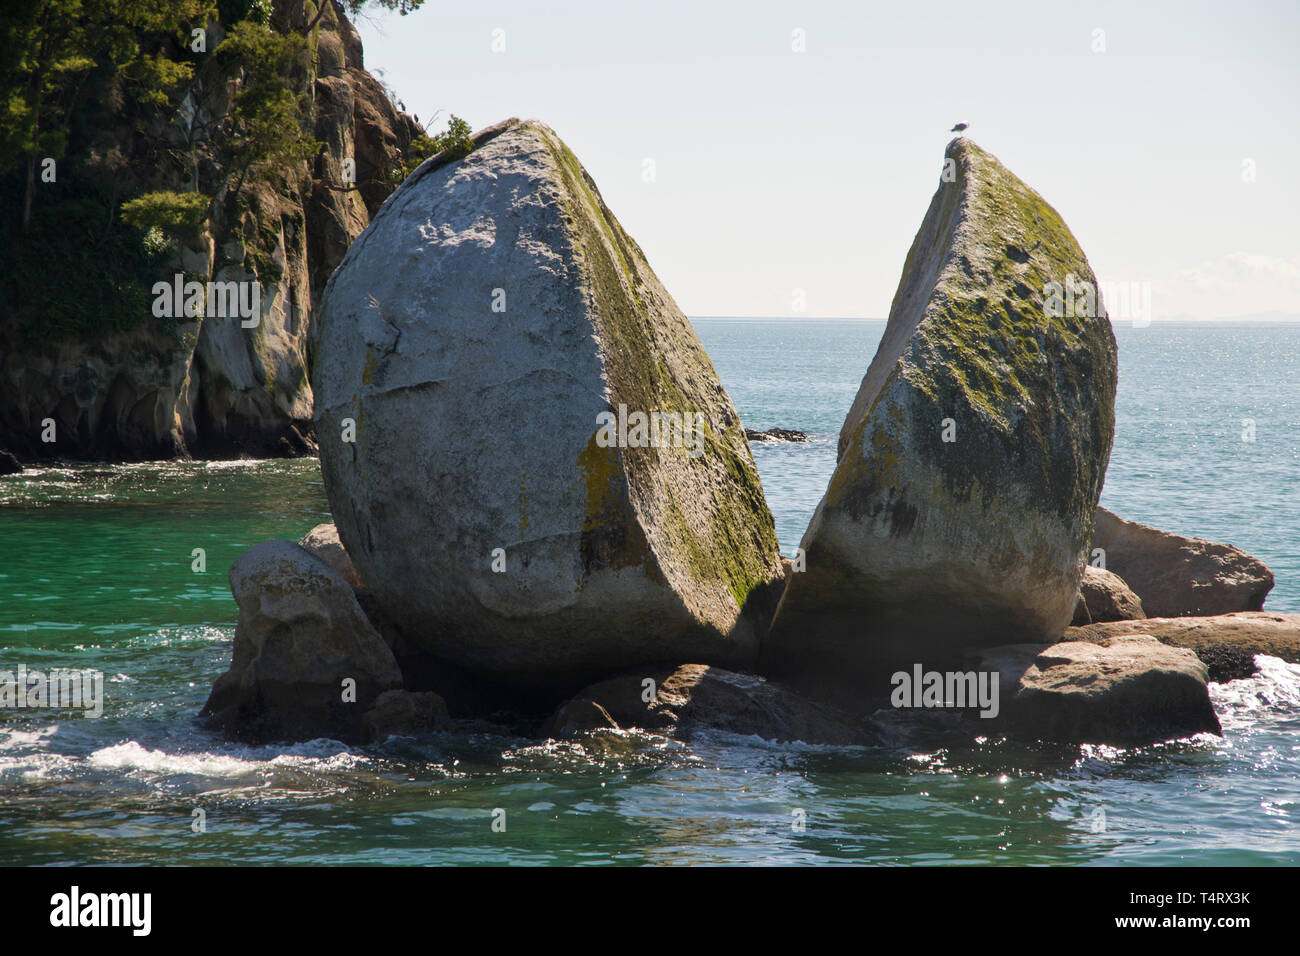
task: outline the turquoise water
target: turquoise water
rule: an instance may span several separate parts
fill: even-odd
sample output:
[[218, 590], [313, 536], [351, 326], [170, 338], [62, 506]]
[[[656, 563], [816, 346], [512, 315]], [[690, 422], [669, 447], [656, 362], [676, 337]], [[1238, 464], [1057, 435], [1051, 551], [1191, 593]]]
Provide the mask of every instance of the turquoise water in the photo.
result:
[[[37, 470], [0, 480], [0, 668], [71, 666], [104, 671], [107, 702], [100, 720], [48, 712], [0, 711], [0, 863], [475, 863], [570, 864], [678, 863], [1300, 863], [1300, 667], [1265, 658], [1259, 677], [1212, 688], [1226, 734], [1139, 749], [1031, 747], [984, 739], [926, 753], [769, 744], [755, 739], [711, 734], [684, 745], [637, 733], [566, 745], [460, 734], [356, 748], [323, 739], [293, 746], [248, 747], [226, 743], [192, 725], [212, 682], [228, 665], [236, 611], [224, 573], [239, 551], [268, 536], [296, 538], [328, 516], [317, 464], [311, 461], [184, 463]], [[1279, 581], [1266, 607], [1300, 612], [1300, 326], [1118, 328], [1121, 362], [1117, 436], [1103, 501], [1121, 515], [1238, 544], [1270, 563]], [[697, 329], [749, 427], [792, 427], [814, 435], [809, 445], [755, 446], [755, 455], [784, 549], [794, 548], [833, 468], [836, 436], [884, 323], [696, 320]], [[1244, 418], [1255, 420], [1255, 442], [1241, 441]], [[194, 548], [206, 550], [206, 571], [192, 570]], [[206, 814], [206, 832], [192, 831], [196, 807]], [[505, 832], [492, 830], [496, 809], [505, 810]]]

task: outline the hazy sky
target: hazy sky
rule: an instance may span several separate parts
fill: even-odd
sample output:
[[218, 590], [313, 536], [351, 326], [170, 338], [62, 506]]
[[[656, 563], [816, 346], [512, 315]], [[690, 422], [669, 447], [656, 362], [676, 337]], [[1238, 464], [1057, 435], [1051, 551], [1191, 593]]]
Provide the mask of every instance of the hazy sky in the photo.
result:
[[1102, 283], [1149, 283], [1155, 315], [1206, 318], [1268, 312], [1300, 313], [1300, 54], [1300, 2], [1254, 3], [893, 3], [661, 0], [651, 3], [428, 0], [414, 15], [362, 14], [366, 62], [426, 124], [442, 128], [452, 112], [479, 128], [511, 116], [542, 119], [569, 144], [683, 310], [692, 315], [790, 316], [803, 289], [807, 316], [886, 316], [908, 248], [936, 186], [950, 126], [969, 121], [969, 136], [1046, 197], [1070, 224]]

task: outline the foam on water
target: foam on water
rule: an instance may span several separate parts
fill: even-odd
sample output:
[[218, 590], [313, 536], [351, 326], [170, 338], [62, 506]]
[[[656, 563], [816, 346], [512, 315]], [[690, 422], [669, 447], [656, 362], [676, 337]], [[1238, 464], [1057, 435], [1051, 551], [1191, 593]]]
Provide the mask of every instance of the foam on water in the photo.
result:
[[1210, 685], [1211, 699], [1225, 731], [1260, 732], [1276, 729], [1300, 730], [1300, 665], [1266, 655], [1257, 655], [1254, 660], [1258, 671], [1254, 676], [1225, 683]]

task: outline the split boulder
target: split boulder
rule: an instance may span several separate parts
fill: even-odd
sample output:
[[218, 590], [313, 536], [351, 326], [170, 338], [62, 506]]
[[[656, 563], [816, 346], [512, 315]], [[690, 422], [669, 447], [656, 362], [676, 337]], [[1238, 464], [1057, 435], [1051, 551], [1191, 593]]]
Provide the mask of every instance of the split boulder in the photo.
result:
[[782, 579], [774, 527], [738, 416], [694, 331], [567, 146], [544, 124], [512, 120], [478, 134], [468, 156], [441, 154], [425, 162], [386, 203], [331, 277], [317, 318], [313, 386], [324, 483], [342, 543], [382, 609], [429, 660], [502, 682], [570, 692], [599, 677], [645, 661], [697, 660], [736, 667], [753, 666], [765, 619], [755, 608]]
[[1117, 349], [1091, 267], [1058, 213], [995, 158], [961, 137], [947, 146], [945, 173], [908, 255], [883, 338], [841, 431], [836, 471], [802, 541], [807, 570], [791, 576], [763, 651], [763, 672], [822, 688], [837, 684], [858, 697], [887, 691], [888, 673], [896, 664], [934, 663], [967, 649], [1010, 642], [1042, 642], [1057, 638], [1072, 617], [1113, 436]]

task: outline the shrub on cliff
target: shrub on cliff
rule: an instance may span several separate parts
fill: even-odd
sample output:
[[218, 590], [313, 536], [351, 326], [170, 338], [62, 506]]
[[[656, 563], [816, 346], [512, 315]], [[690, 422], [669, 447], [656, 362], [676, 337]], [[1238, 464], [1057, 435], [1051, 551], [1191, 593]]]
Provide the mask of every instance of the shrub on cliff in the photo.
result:
[[447, 130], [434, 136], [420, 135], [414, 138], [404, 154], [402, 163], [391, 170], [389, 181], [394, 189], [428, 158], [445, 151], [448, 159], [460, 159], [473, 150], [472, 128], [469, 123], [453, 114], [450, 118]]

